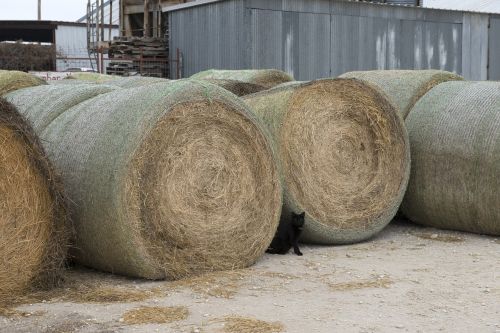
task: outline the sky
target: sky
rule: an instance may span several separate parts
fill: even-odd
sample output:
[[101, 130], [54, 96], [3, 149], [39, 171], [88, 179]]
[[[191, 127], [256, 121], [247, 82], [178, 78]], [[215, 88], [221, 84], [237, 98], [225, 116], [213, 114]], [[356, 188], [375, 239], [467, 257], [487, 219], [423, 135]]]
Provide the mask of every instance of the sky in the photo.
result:
[[[75, 21], [86, 14], [88, 0], [42, 0], [42, 20]], [[0, 20], [37, 20], [37, 8], [38, 0], [0, 0]]]

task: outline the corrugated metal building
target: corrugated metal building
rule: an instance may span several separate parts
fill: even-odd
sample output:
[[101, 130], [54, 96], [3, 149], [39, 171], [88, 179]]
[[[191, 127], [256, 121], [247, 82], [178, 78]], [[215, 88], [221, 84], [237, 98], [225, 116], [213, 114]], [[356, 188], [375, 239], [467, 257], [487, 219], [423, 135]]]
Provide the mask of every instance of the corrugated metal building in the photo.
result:
[[[60, 71], [73, 67], [91, 67], [91, 61], [88, 54], [87, 47], [87, 27], [85, 23], [66, 22], [54, 21], [0, 21], [0, 42], [5, 41], [18, 41], [48, 43], [55, 45], [58, 54], [57, 56], [55, 70]], [[119, 35], [119, 26], [111, 26], [112, 37]], [[110, 26], [105, 26], [107, 32]]]
[[373, 3], [332, 0], [200, 0], [195, 2], [163, 8], [168, 13], [170, 33], [169, 38], [171, 58], [175, 57], [175, 52], [178, 47], [183, 55], [183, 75], [189, 76], [199, 71], [211, 68], [239, 69], [244, 68], [278, 68], [293, 74], [298, 81], [335, 76], [351, 70], [392, 69], [423, 69], [432, 68], [452, 71], [471, 79], [500, 79], [500, 63], [494, 61], [500, 52], [500, 16], [476, 13]]

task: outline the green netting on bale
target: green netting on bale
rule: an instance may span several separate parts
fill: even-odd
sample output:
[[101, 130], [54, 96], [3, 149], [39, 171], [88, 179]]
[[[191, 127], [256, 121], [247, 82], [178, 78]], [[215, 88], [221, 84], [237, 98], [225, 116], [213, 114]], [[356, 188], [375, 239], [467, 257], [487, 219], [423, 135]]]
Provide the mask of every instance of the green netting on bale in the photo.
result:
[[274, 235], [279, 219], [282, 203], [280, 182], [272, 151], [264, 128], [239, 99], [223, 89], [205, 82], [182, 80], [129, 89], [120, 89], [85, 101], [60, 114], [41, 134], [50, 155], [61, 172], [71, 199], [74, 225], [76, 232], [75, 261], [98, 269], [131, 276], [155, 279], [183, 277], [208, 271], [245, 267], [253, 263], [263, 254]]
[[17, 90], [6, 95], [5, 98], [16, 106], [20, 113], [24, 115], [30, 122], [37, 133], [41, 133], [50, 123], [64, 112], [76, 105], [93, 97], [119, 89], [111, 86], [94, 84], [82, 84], [80, 85], [49, 85], [39, 86]]
[[306, 212], [306, 221], [302, 241], [323, 244], [337, 244], [358, 242], [371, 237], [387, 225], [394, 216], [402, 199], [408, 181], [410, 164], [408, 137], [401, 116], [378, 90], [366, 83], [352, 79], [326, 79], [306, 83], [290, 85], [265, 91], [244, 97], [251, 110], [266, 123], [274, 139], [284, 190], [283, 219], [289, 218], [292, 211], [296, 213]]
[[10, 71], [0, 70], [0, 96], [1, 96], [15, 90], [27, 87], [42, 85], [48, 84], [43, 80], [37, 77], [27, 73], [18, 71]]
[[409, 186], [402, 205], [402, 211], [411, 220], [421, 224], [441, 228], [496, 235], [500, 234], [500, 82], [447, 82], [439, 85], [426, 94], [416, 105], [406, 120], [410, 137], [412, 161], [412, 168]]
[[106, 82], [106, 84], [123, 88], [132, 88], [149, 85], [151, 84], [168, 82], [169, 80], [168, 79], [152, 77], [121, 77], [114, 80]]
[[15, 300], [17, 296], [35, 289], [53, 287], [60, 280], [68, 248], [69, 230], [67, 207], [61, 184], [32, 128], [11, 104], [0, 98], [0, 265], [0, 305]]
[[343, 74], [339, 78], [354, 78], [366, 81], [380, 89], [398, 109], [404, 118], [406, 118], [414, 104], [428, 91], [440, 83], [453, 80], [464, 80], [461, 76], [449, 72], [437, 70], [376, 70], [372, 71], [356, 71]]
[[190, 77], [193, 79], [221, 79], [234, 80], [256, 84], [268, 89], [285, 82], [294, 81], [293, 77], [282, 71], [273, 69], [253, 70], [219, 70], [211, 69], [196, 74]]

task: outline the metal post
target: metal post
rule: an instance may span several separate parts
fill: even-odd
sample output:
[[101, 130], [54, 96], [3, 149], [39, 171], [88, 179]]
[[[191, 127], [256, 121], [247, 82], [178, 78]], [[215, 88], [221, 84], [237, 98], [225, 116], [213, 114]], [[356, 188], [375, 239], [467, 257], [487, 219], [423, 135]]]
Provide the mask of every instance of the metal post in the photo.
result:
[[41, 0], [38, 0], [38, 21], [42, 20], [41, 19], [41, 15], [42, 17], [41, 12]]
[[176, 66], [176, 79], [180, 79], [180, 50], [178, 47], [176, 50]]
[[104, 0], [101, 0], [101, 41], [104, 41], [105, 37], [104, 26], [105, 22], [104, 17]]
[[98, 43], [100, 39], [99, 21], [100, 16], [99, 15], [100, 8], [99, 4], [99, 0], [96, 0], [96, 5], [95, 14], [96, 12], [95, 24], [96, 38], [95, 43], [99, 44]]
[[145, 37], [149, 37], [149, 0], [144, 0], [144, 20], [143, 31], [144, 29], [143, 36]]
[[111, 43], [112, 38], [112, 34], [113, 16], [113, 0], [110, 0], [109, 5], [109, 35], [108, 39]]

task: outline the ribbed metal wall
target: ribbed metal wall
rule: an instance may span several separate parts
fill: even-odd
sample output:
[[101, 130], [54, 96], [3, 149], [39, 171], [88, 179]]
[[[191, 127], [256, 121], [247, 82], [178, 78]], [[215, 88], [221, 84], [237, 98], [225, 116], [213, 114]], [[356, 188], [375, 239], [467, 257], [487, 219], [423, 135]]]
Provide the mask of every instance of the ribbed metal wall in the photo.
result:
[[[211, 68], [278, 68], [293, 74], [296, 79], [303, 80], [334, 76], [353, 70], [388, 69], [443, 69], [463, 74], [470, 79], [486, 79], [488, 75], [488, 15], [408, 7], [333, 0], [228, 0], [209, 3], [170, 11], [170, 50], [174, 59], [176, 47], [181, 49], [184, 58], [183, 75], [189, 76], [199, 71]], [[490, 80], [495, 76], [490, 72]]]

